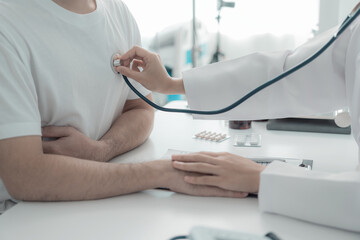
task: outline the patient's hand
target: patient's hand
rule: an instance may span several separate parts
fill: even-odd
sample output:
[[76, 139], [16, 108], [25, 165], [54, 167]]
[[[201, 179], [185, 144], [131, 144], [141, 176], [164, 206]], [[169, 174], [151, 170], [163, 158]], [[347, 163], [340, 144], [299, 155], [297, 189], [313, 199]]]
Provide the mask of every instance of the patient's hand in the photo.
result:
[[43, 141], [42, 144], [43, 148], [43, 152], [47, 154], [52, 154], [61, 155], [79, 158], [83, 159], [99, 161], [103, 161], [101, 147], [102, 149], [102, 144], [100, 141], [96, 141], [88, 137], [82, 133], [78, 130], [72, 127], [66, 127], [50, 126], [42, 128], [42, 136], [48, 138], [57, 138], [53, 141]]

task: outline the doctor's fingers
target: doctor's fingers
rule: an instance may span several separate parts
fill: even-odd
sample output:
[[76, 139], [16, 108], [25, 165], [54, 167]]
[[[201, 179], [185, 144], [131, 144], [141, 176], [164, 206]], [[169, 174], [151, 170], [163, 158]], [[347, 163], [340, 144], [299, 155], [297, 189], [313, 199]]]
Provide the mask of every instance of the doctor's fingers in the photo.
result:
[[172, 159], [173, 161], [190, 162], [202, 162], [210, 164], [216, 165], [218, 161], [217, 159], [211, 156], [202, 154], [200, 153], [192, 153], [190, 154], [172, 155]]
[[173, 167], [179, 170], [190, 172], [201, 173], [206, 174], [217, 175], [219, 171], [219, 169], [217, 166], [205, 163], [189, 162], [188, 163], [177, 161], [173, 161]]
[[[144, 78], [142, 77], [143, 73], [138, 70], [135, 70], [135, 71], [129, 68], [121, 66], [117, 66], [119, 67], [116, 67], [116, 71], [124, 75], [137, 81], [142, 84], [144, 83]], [[134, 69], [134, 66], [133, 67]]]
[[190, 192], [189, 194], [197, 196], [214, 197], [220, 197], [239, 198], [244, 198], [248, 196], [248, 193], [243, 192], [239, 192], [235, 191], [227, 190], [217, 187], [211, 186], [197, 186], [193, 191], [195, 192]]
[[187, 175], [184, 177], [184, 181], [187, 183], [195, 185], [201, 185], [212, 186], [222, 188], [220, 187], [221, 183], [221, 178], [217, 176], [211, 176], [207, 175], [199, 176], [193, 176]]
[[144, 68], [145, 65], [143, 61], [139, 60], [134, 60], [132, 66], [132, 70], [135, 71], [140, 72], [140, 71], [139, 67]]
[[198, 153], [201, 154], [209, 156], [216, 158], [221, 156], [230, 155], [230, 153], [226, 152], [214, 152], [202, 151]]
[[141, 60], [145, 57], [148, 57], [154, 54], [138, 46], [135, 46], [129, 50], [125, 53], [120, 56], [120, 60], [123, 61], [130, 61], [130, 63], [133, 59], [137, 59]]

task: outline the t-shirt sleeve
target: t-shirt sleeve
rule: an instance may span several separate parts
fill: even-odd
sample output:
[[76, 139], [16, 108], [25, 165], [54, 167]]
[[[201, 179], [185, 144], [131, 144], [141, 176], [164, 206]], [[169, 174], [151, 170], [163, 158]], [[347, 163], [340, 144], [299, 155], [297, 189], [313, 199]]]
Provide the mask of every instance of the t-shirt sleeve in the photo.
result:
[[[129, 49], [136, 45], [141, 47], [141, 37], [139, 29], [135, 19], [127, 7], [124, 3], [122, 3], [124, 8], [126, 12], [126, 16], [128, 16], [129, 28]], [[134, 80], [133, 79], [129, 79], [130, 83], [142, 94], [146, 96], [152, 92], [150, 91], [140, 84]], [[138, 99], [139, 97], [131, 90], [130, 89], [127, 99], [129, 100]]]
[[38, 108], [38, 104], [35, 84], [31, 74], [30, 67], [25, 65], [24, 61], [20, 56], [20, 50], [15, 48], [0, 31], [0, 111], [1, 115], [0, 120], [0, 139], [12, 138], [15, 137], [33, 135], [41, 135], [41, 120]]

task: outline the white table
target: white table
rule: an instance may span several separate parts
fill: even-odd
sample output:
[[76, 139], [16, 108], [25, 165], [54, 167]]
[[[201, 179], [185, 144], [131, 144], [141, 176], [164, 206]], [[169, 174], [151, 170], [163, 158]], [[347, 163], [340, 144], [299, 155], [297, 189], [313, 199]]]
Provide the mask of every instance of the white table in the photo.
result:
[[[257, 198], [238, 199], [203, 197], [194, 197], [161, 190], [148, 190], [143, 192], [96, 201], [40, 203], [30, 202], [22, 202], [0, 216], [0, 240], [45, 239], [83, 239], [90, 240], [94, 239], [159, 240], [165, 240], [177, 235], [187, 234], [194, 225], [201, 225], [259, 234], [264, 234], [272, 230], [284, 240], [299, 239], [335, 239], [360, 239], [360, 234], [317, 225], [281, 216], [259, 212]], [[314, 170], [337, 172], [355, 169], [357, 162], [357, 145], [350, 135], [306, 133], [277, 131], [266, 131], [266, 122], [253, 122], [251, 130], [230, 130], [224, 121], [215, 121], [193, 120], [190, 115], [157, 112], [154, 129], [149, 140], [136, 149], [113, 160], [117, 162], [133, 162], [144, 161], [161, 158], [168, 149], [191, 151], [209, 150], [214, 151], [227, 151], [250, 157], [285, 157], [314, 159]], [[261, 133], [262, 137], [262, 148], [237, 148], [232, 146], [234, 134], [249, 132]], [[220, 143], [208, 142], [191, 138], [194, 134], [203, 130], [215, 131], [229, 134], [232, 138]], [[171, 106], [183, 105], [183, 102], [174, 102]]]

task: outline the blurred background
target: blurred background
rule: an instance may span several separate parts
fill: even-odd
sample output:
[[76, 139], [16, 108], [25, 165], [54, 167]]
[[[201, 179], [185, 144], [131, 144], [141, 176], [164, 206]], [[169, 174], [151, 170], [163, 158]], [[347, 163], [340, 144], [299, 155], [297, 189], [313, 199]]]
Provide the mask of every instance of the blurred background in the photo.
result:
[[[295, 48], [314, 36], [339, 24], [360, 0], [235, 0], [231, 1], [215, 0], [123, 0], [127, 5], [137, 21], [142, 37], [143, 47], [160, 54], [163, 62], [170, 75], [175, 76], [181, 76], [182, 71], [214, 62], [240, 57], [253, 52], [262, 51], [274, 51]], [[159, 94], [153, 94], [156, 103], [163, 105], [172, 100], [182, 99], [185, 97], [176, 95], [167, 96]]]

